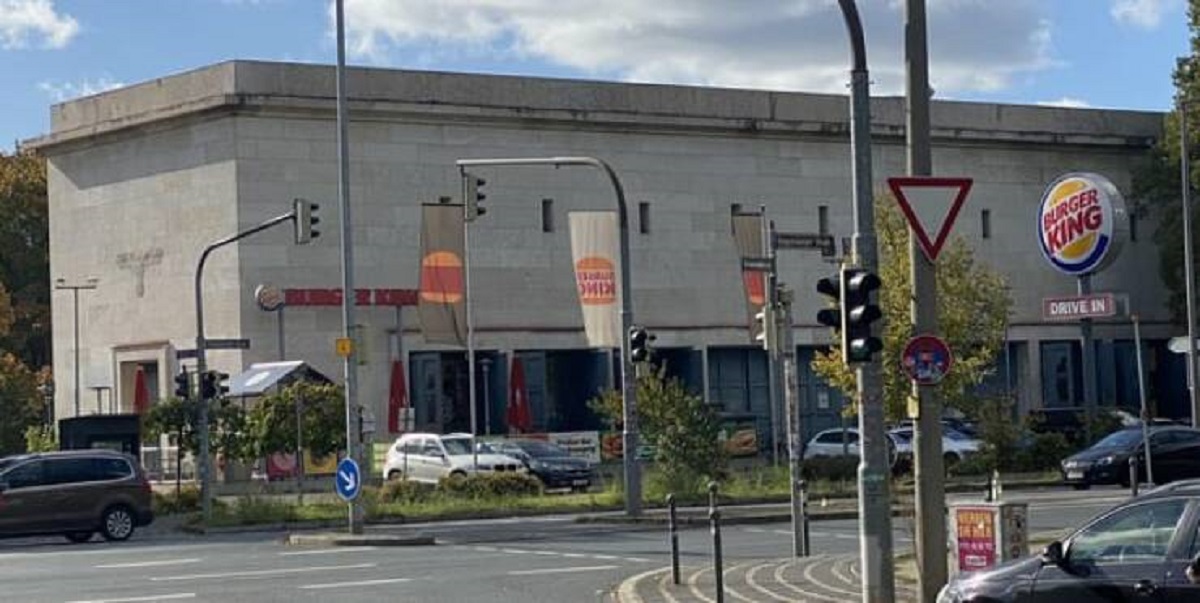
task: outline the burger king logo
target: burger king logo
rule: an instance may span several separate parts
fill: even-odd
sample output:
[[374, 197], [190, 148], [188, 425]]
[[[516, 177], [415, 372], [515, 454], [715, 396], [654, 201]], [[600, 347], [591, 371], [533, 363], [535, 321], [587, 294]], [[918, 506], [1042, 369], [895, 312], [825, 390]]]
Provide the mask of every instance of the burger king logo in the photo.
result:
[[435, 251], [428, 254], [422, 259], [420, 274], [420, 296], [421, 300], [434, 303], [453, 304], [462, 300], [464, 291], [463, 264], [458, 255], [447, 251]]
[[748, 298], [750, 304], [754, 306], [762, 306], [765, 302], [764, 272], [756, 270], [744, 270], [742, 274], [745, 288]]
[[614, 303], [616, 298], [616, 277], [613, 263], [605, 257], [589, 256], [580, 259], [575, 265], [576, 276], [580, 300], [583, 305], [604, 305]]
[[1040, 247], [1045, 258], [1059, 271], [1074, 276], [1089, 274], [1103, 269], [1117, 256], [1128, 230], [1128, 218], [1122, 196], [1115, 186], [1106, 177], [1089, 173], [1071, 173], [1059, 177], [1049, 186], [1040, 203], [1037, 225]]

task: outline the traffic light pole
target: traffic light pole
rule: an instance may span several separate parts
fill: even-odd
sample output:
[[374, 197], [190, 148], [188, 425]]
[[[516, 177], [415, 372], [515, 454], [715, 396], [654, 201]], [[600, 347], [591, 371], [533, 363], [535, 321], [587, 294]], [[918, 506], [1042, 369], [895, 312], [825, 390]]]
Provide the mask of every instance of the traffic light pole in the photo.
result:
[[[202, 286], [202, 276], [207, 259], [214, 250], [272, 227], [295, 219], [295, 210], [269, 220], [249, 229], [209, 244], [201, 253], [194, 278], [194, 296], [196, 311], [196, 372], [198, 381], [207, 370], [206, 350], [207, 342], [204, 333], [204, 320]], [[198, 393], [197, 429], [199, 433], [199, 463], [200, 491], [203, 525], [206, 529], [211, 519], [211, 478], [209, 418], [208, 400]]]
[[[914, 422], [914, 476], [916, 501], [915, 508], [918, 593], [921, 603], [934, 603], [940, 590], [947, 580], [947, 544], [944, 471], [942, 452], [941, 403], [934, 387], [914, 385], [914, 394], [918, 399], [918, 416]], [[932, 176], [932, 161], [929, 111], [930, 97], [926, 32], [925, 0], [906, 0], [906, 21], [905, 32], [908, 172], [910, 176]], [[910, 228], [909, 239], [909, 254], [912, 278], [912, 315], [914, 334], [934, 333], [937, 329], [937, 299], [935, 266], [920, 249], [916, 238]]]
[[808, 524], [800, 490], [802, 481], [801, 464], [801, 424], [797, 372], [797, 361], [794, 342], [792, 310], [795, 292], [781, 284], [776, 294], [779, 305], [780, 320], [777, 327], [782, 331], [780, 337], [785, 400], [785, 419], [787, 423], [788, 456], [790, 477], [790, 496], [793, 537], [793, 555], [797, 557], [810, 555], [809, 546]]
[[[895, 601], [888, 451], [884, 424], [881, 365], [877, 355], [872, 354], [869, 361], [859, 365], [857, 371], [857, 401], [861, 447], [861, 460], [858, 468], [860, 545], [862, 596], [865, 603]], [[850, 113], [855, 234], [852, 238], [852, 253], [859, 266], [870, 273], [877, 272], [878, 260], [872, 194], [869, 79], [863, 30], [854, 0], [839, 0], [851, 42], [852, 57]]]

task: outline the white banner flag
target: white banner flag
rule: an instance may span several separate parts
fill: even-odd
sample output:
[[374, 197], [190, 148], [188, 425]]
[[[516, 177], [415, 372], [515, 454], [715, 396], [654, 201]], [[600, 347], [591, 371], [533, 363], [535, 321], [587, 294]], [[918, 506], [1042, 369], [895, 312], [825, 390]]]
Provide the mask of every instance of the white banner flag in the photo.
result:
[[621, 341], [618, 301], [619, 289], [618, 225], [616, 212], [610, 211], [569, 212], [573, 264], [589, 347], [608, 348], [620, 347]]

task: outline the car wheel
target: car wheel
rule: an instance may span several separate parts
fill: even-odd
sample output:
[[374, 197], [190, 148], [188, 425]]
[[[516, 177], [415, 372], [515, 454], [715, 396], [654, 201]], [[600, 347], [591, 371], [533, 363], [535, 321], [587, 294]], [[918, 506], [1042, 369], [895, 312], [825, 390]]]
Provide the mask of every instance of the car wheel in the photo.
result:
[[134, 533], [134, 515], [129, 507], [122, 505], [117, 505], [107, 508], [101, 519], [101, 534], [107, 541], [125, 541]]
[[463, 471], [458, 470], [450, 472], [449, 476], [450, 479], [465, 479], [468, 475]]
[[403, 473], [398, 470], [393, 470], [388, 472], [387, 477], [387, 481], [394, 481], [399, 480], [403, 478]]
[[1091, 487], [1089, 483], [1076, 483], [1078, 484], [1073, 484], [1073, 488], [1076, 490], [1087, 490]]
[[64, 534], [65, 538], [71, 542], [79, 544], [81, 543], [85, 543], [91, 540], [93, 536], [93, 532], [87, 531], [81, 532], [72, 532]]

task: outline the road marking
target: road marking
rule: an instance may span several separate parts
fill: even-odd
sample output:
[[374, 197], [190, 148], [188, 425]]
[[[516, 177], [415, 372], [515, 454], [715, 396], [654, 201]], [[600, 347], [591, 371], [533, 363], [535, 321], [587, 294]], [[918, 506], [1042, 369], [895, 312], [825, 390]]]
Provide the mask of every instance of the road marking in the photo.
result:
[[371, 546], [360, 546], [358, 547], [341, 547], [326, 549], [282, 552], [278, 554], [281, 556], [300, 556], [311, 555], [328, 554], [349, 553], [376, 550], [377, 547]]
[[506, 549], [501, 549], [501, 552], [512, 554], [528, 554], [531, 552], [526, 550], [516, 549], [504, 548]]
[[652, 560], [644, 558], [636, 557], [623, 557], [627, 561], [639, 563], [648, 563], [652, 561]]
[[559, 568], [550, 568], [530, 570], [520, 570], [507, 572], [508, 575], [518, 576], [519, 575], [532, 575], [595, 571], [604, 571], [620, 568], [616, 565], [604, 565], [602, 566], [583, 566]]
[[351, 565], [331, 566], [319, 566], [248, 571], [170, 576], [150, 577], [150, 581], [158, 582], [230, 578], [249, 578], [310, 572], [375, 568], [378, 564], [372, 563], [364, 563]]
[[561, 556], [569, 558], [585, 558], [589, 555], [579, 553], [562, 553]]
[[601, 554], [592, 554], [591, 558], [603, 560], [616, 560], [621, 558], [613, 555]]
[[133, 568], [138, 568], [162, 566], [181, 565], [200, 562], [201, 558], [185, 558], [181, 559], [174, 559], [123, 563], [95, 565], [94, 569], [110, 569]]
[[81, 600], [69, 602], [70, 603], [127, 603], [146, 602], [170, 600], [190, 599], [196, 597], [196, 593], [176, 593], [172, 594], [123, 598], [87, 600]]
[[484, 546], [475, 546], [474, 549], [481, 552], [498, 552], [498, 549], [494, 547]]
[[297, 588], [304, 590], [315, 590], [347, 587], [362, 586], [370, 586], [401, 583], [413, 580], [409, 578], [396, 578], [394, 579], [380, 579], [357, 581], [303, 585]]

